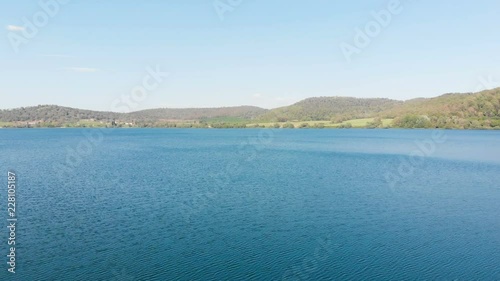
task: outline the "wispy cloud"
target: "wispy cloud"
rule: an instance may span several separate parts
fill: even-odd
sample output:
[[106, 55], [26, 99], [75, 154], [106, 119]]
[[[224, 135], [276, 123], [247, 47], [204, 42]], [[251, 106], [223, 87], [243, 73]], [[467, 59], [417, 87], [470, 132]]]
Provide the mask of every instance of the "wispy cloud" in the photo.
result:
[[75, 72], [86, 73], [98, 72], [100, 70], [96, 68], [78, 67], [68, 67], [64, 69]]
[[259, 93], [257, 93], [253, 95], [253, 98], [260, 98], [263, 96]]
[[16, 32], [24, 31], [25, 29], [25, 27], [13, 25], [7, 25], [6, 28], [7, 30], [12, 31], [18, 31]]
[[39, 55], [43, 57], [48, 57], [63, 58], [72, 58], [73, 56], [61, 54], [41, 54], [43, 55]]

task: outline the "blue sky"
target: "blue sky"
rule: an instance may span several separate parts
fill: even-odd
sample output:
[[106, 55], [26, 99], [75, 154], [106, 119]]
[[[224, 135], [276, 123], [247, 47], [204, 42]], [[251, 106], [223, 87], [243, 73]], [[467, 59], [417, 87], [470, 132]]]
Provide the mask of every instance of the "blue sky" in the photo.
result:
[[[498, 35], [500, 2], [496, 0], [486, 1], [440, 1], [412, 0], [400, 1], [400, 12], [390, 15], [390, 21], [371, 37], [369, 44], [347, 60], [340, 46], [347, 44], [356, 47], [354, 39], [358, 29], [363, 30], [376, 19], [372, 12], [388, 11], [392, 1], [274, 0], [175, 0], [170, 1], [66, 0], [68, 4], [58, 4], [57, 10], [31, 39], [26, 37], [27, 27], [22, 18], [35, 23], [34, 16], [45, 12], [38, 1], [1, 1], [0, 24], [3, 35], [0, 40], [0, 108], [52, 104], [98, 110], [111, 110], [111, 103], [118, 97], [129, 94], [147, 74], [146, 67], [157, 67], [171, 74], [141, 102], [136, 109], [160, 107], [201, 107], [253, 105], [269, 108], [287, 105], [308, 97], [325, 96], [385, 97], [404, 100], [417, 97], [430, 97], [450, 92], [467, 92], [500, 86], [500, 39]], [[12, 37], [27, 39], [14, 52]], [[217, 11], [215, 7], [227, 9]]]

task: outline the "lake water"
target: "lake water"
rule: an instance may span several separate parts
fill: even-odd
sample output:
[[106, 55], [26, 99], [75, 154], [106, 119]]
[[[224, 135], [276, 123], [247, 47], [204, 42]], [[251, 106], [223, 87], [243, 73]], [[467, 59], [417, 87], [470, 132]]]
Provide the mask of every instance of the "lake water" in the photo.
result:
[[[0, 130], [0, 171], [5, 188], [0, 193], [3, 230], [0, 234], [0, 250], [4, 259], [0, 273], [1, 280], [500, 280], [500, 131], [364, 130], [278, 130], [118, 129], [114, 130], [52, 129]], [[16, 274], [7, 273], [7, 169], [14, 169], [18, 176], [17, 199]]]

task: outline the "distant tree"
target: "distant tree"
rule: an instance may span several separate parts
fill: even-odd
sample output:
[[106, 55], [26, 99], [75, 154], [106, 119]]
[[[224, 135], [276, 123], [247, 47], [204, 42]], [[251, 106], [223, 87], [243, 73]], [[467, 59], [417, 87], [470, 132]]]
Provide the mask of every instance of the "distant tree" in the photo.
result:
[[331, 118], [331, 123], [336, 124], [340, 123], [346, 120], [344, 117], [340, 116], [335, 116]]
[[[394, 124], [396, 127], [405, 128], [429, 128], [433, 127], [428, 116], [427, 116], [406, 115], [401, 118], [397, 118], [394, 120]], [[454, 121], [458, 120], [458, 116]]]
[[381, 119], [382, 118], [376, 117], [372, 122], [368, 122], [367, 125], [368, 128], [381, 128], [383, 127], [383, 123]]
[[351, 123], [350, 122], [346, 122], [348, 123], [341, 124], [339, 128], [342, 128], [349, 129], [353, 127]]

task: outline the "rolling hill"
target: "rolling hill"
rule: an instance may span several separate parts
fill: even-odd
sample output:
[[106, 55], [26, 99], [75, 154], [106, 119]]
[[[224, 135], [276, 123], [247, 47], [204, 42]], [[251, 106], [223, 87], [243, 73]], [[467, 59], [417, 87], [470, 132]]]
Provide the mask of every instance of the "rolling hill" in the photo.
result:
[[136, 120], [150, 121], [161, 120], [209, 120], [215, 118], [221, 118], [225, 117], [243, 120], [252, 120], [268, 111], [262, 108], [251, 106], [239, 106], [237, 107], [204, 108], [191, 108], [179, 109], [165, 108], [144, 110], [130, 113], [126, 115], [126, 118]]
[[292, 105], [271, 110], [259, 117], [260, 120], [281, 122], [288, 121], [306, 121], [325, 120], [340, 121], [359, 118], [364, 118], [371, 117], [382, 111], [390, 109], [403, 103], [402, 101], [379, 98], [370, 98], [334, 97], [316, 97], [303, 100]]
[[[244, 127], [248, 124], [268, 123], [277, 128], [287, 122], [287, 127], [298, 127], [289, 123], [310, 122], [327, 127], [350, 127], [349, 121], [356, 122], [356, 127], [361, 127], [436, 128], [473, 129], [500, 129], [500, 88], [475, 93], [459, 93], [447, 94], [432, 98], [421, 98], [403, 101], [380, 98], [324, 97], [308, 98], [292, 105], [269, 110], [252, 106], [246, 106], [211, 108], [190, 108], [180, 109], [166, 108], [152, 109], [126, 113], [104, 112], [78, 109], [53, 105], [43, 105], [6, 110], [0, 110], [0, 126], [7, 127], [79, 127], [120, 126], [125, 125], [131, 127]], [[303, 124], [298, 124], [302, 127], [308, 127]]]
[[65, 123], [78, 122], [84, 120], [89, 120], [107, 122], [117, 121], [128, 122], [145, 122], [168, 121], [186, 121], [190, 120], [194, 121], [209, 120], [213, 118], [232, 118], [244, 120], [251, 120], [259, 116], [268, 110], [251, 106], [226, 107], [216, 108], [200, 108], [174, 109], [164, 108], [145, 110], [128, 113], [120, 113], [108, 112], [85, 110], [54, 105], [40, 105], [32, 107], [25, 107], [7, 110], [0, 110], [0, 121], [5, 122], [33, 122], [37, 121], [44, 122], [56, 122]]
[[411, 128], [415, 127], [422, 128], [457, 128], [461, 129], [476, 128], [500, 127], [500, 88], [484, 91], [477, 93], [464, 93], [447, 94], [434, 98], [409, 100], [399, 105], [381, 112], [377, 114], [378, 117], [387, 118], [395, 118], [393, 126], [405, 128]]

